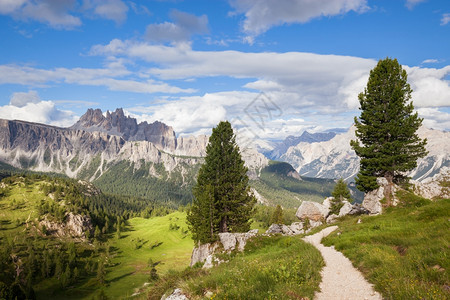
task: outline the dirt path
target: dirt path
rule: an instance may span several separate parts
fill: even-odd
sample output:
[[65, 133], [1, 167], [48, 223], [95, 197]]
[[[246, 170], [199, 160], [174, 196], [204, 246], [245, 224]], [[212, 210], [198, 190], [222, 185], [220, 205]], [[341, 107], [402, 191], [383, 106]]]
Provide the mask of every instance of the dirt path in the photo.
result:
[[349, 259], [345, 257], [342, 253], [335, 250], [334, 247], [326, 247], [320, 243], [322, 238], [326, 236], [339, 227], [336, 226], [332, 226], [326, 228], [320, 232], [310, 236], [306, 236], [304, 240], [313, 245], [320, 251], [324, 259], [326, 266], [321, 270], [322, 280], [320, 287], [321, 291], [316, 293], [314, 299], [319, 300], [337, 300], [341, 299], [356, 300], [360, 299], [369, 300], [381, 300], [382, 298], [380, 294], [373, 289], [372, 285], [367, 282], [359, 271], [353, 267]]

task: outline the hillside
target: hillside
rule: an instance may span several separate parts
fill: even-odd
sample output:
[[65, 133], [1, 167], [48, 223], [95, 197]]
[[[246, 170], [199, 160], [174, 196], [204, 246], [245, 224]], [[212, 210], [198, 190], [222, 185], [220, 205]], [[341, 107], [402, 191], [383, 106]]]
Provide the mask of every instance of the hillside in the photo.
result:
[[[450, 234], [448, 222], [450, 207], [450, 200], [442, 199], [434, 202], [408, 193], [401, 193], [399, 206], [387, 209], [383, 215], [375, 216], [348, 216], [334, 223], [340, 228], [324, 240], [325, 246], [335, 245], [336, 249], [343, 252], [374, 286], [384, 299], [449, 299], [450, 293], [448, 287], [450, 266], [448, 261]], [[220, 256], [229, 261], [211, 269], [191, 268], [165, 276], [148, 290], [147, 299], [160, 299], [161, 295], [171, 293], [175, 288], [179, 288], [192, 299], [201, 299], [205, 297], [217, 299], [299, 299], [306, 297], [312, 299], [320, 281], [316, 276], [323, 263], [315, 248], [308, 248], [301, 239], [303, 235], [290, 237], [256, 237], [249, 243], [244, 252]], [[319, 231], [327, 225], [315, 229], [311, 234]]]
[[[109, 295], [124, 295], [133, 293], [133, 288], [129, 285], [131, 281], [144, 283], [147, 276], [143, 275], [149, 257], [161, 263], [160, 271], [181, 266], [189, 257], [192, 245], [184, 223], [184, 214], [176, 213], [171, 216], [157, 217], [159, 215], [167, 215], [171, 209], [143, 199], [105, 195], [89, 183], [34, 174], [32, 175], [5, 175], [0, 184], [0, 265], [2, 269], [0, 276], [0, 296], [4, 292], [18, 296], [25, 294], [32, 299], [34, 294], [39, 299], [71, 299], [90, 298], [103, 286], [108, 286]], [[170, 254], [170, 261], [165, 262], [163, 255]], [[152, 219], [132, 218], [136, 216], [153, 217]], [[175, 260], [178, 256], [182, 257], [181, 261]], [[172, 230], [168, 227], [173, 223]], [[15, 287], [13, 291], [8, 287]], [[136, 273], [137, 279], [132, 274]]]
[[[314, 178], [300, 176], [294, 168], [289, 164], [284, 162], [270, 161], [268, 166], [264, 167], [256, 180], [251, 180], [250, 185], [257, 191], [259, 202], [268, 205], [280, 205], [285, 208], [298, 208], [302, 201], [310, 201], [321, 202], [325, 198], [330, 196], [336, 182], [332, 179]], [[362, 202], [362, 193], [357, 190], [354, 186], [350, 186], [353, 196], [358, 202]]]

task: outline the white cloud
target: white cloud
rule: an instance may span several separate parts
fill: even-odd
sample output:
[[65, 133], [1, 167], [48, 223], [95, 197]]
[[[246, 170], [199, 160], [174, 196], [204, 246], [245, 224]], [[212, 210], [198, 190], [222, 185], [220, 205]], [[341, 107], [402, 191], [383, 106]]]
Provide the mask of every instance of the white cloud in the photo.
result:
[[441, 62], [437, 59], [427, 59], [421, 62], [423, 63], [420, 64], [432, 64]]
[[21, 7], [27, 0], [0, 0], [0, 14], [8, 14], [12, 13]]
[[409, 9], [413, 9], [414, 7], [415, 6], [420, 3], [425, 1], [427, 0], [406, 0], [406, 7]]
[[441, 20], [441, 24], [442, 26], [447, 24], [450, 23], [450, 13], [445, 13], [444, 15], [443, 13]]
[[317, 0], [313, 1], [309, 0], [281, 0], [277, 1], [269, 0], [262, 0], [258, 1], [248, 0], [230, 0], [231, 6], [235, 8], [238, 13], [245, 13], [245, 18], [243, 25], [243, 31], [251, 36], [256, 36], [266, 31], [272, 27], [288, 23], [306, 23], [316, 18], [323, 17], [341, 15], [352, 11], [359, 12], [363, 12], [368, 9], [366, 0]]
[[129, 9], [127, 5], [121, 0], [83, 0], [83, 7], [84, 11], [92, 11], [96, 15], [102, 18], [112, 20], [117, 23], [121, 23], [125, 21], [127, 17], [127, 13]]
[[423, 125], [429, 128], [431, 128], [441, 130], [446, 130], [446, 131], [450, 130], [450, 114], [446, 112], [442, 111], [438, 108], [419, 108], [417, 110], [420, 117], [424, 118]]
[[[359, 105], [357, 96], [366, 86], [370, 70], [377, 64], [375, 60], [348, 56], [326, 55], [298, 52], [277, 53], [273, 52], [252, 53], [235, 51], [194, 51], [189, 45], [183, 44], [172, 46], [155, 45], [126, 41], [114, 40], [104, 46], [98, 45], [92, 48], [91, 54], [124, 57], [149, 63], [152, 67], [147, 70], [148, 75], [164, 79], [186, 79], [221, 76], [250, 79], [243, 87], [265, 92], [280, 100], [283, 105], [294, 111], [309, 109], [322, 113], [352, 109], [357, 109]], [[450, 72], [450, 65], [439, 69], [403, 66], [409, 74], [408, 79], [414, 91], [412, 96], [415, 107], [449, 106], [450, 92], [449, 82], [446, 78]]]
[[165, 42], [167, 41], [172, 42], [187, 41], [194, 34], [203, 34], [208, 32], [208, 19], [206, 15], [198, 17], [194, 15], [179, 11], [173, 10], [170, 15], [174, 22], [166, 22], [158, 24], [151, 24], [147, 26], [145, 37], [149, 40], [159, 42]]
[[39, 96], [37, 92], [35, 91], [30, 91], [28, 92], [17, 92], [12, 95], [10, 100], [10, 104], [11, 106], [20, 107], [18, 108], [23, 107], [27, 105], [29, 103], [37, 103], [41, 101]]
[[0, 84], [17, 84], [41, 87], [54, 82], [63, 82], [69, 84], [75, 84], [89, 86], [104, 86], [111, 90], [118, 91], [124, 91], [140, 93], [154, 93], [158, 92], [171, 93], [191, 93], [196, 91], [190, 88], [185, 89], [170, 85], [164, 82], [148, 79], [141, 81], [134, 79], [129, 79], [123, 78], [133, 73], [121, 67], [123, 65], [119, 64], [112, 64], [112, 68], [97, 69], [77, 68], [70, 69], [64, 68], [57, 68], [48, 70], [16, 65], [0, 65]]
[[19, 107], [11, 104], [10, 105], [0, 106], [0, 118], [12, 120], [22, 120], [39, 123], [47, 124], [55, 126], [66, 127], [73, 125], [79, 118], [72, 112], [58, 109], [52, 101], [40, 101], [38, 102], [29, 102], [24, 105]]
[[44, 23], [56, 28], [64, 28], [69, 29], [82, 25], [80, 18], [69, 13], [69, 11], [73, 10], [76, 4], [76, 0], [44, 0], [37, 2], [29, 0], [24, 1], [19, 1], [22, 5], [17, 5], [5, 13], [10, 14], [17, 19], [28, 20], [33, 20]]
[[83, 17], [87, 14], [92, 14], [101, 18], [112, 20], [118, 23], [122, 23], [127, 18], [128, 6], [121, 0], [41, 0], [37, 1], [33, 0], [0, 0], [0, 14], [9, 15], [16, 19], [25, 21], [30, 20], [43, 23], [58, 29], [72, 29], [82, 25], [81, 17]]
[[429, 107], [450, 106], [450, 81], [445, 79], [450, 73], [450, 66], [447, 66], [440, 69], [430, 68], [411, 67], [403, 66], [408, 73], [408, 80], [413, 90], [412, 96], [413, 102], [416, 107]]

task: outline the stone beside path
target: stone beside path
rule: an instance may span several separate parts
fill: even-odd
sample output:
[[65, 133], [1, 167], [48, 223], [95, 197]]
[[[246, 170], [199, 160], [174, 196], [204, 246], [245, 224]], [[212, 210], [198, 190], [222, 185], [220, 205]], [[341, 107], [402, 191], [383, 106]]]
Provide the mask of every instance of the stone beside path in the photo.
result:
[[369, 300], [381, 300], [382, 298], [380, 294], [374, 290], [372, 285], [366, 281], [362, 275], [342, 253], [335, 250], [334, 247], [326, 247], [320, 243], [322, 239], [338, 228], [338, 226], [332, 226], [324, 229], [316, 234], [304, 237], [303, 240], [315, 246], [321, 253], [324, 259], [326, 266], [321, 270], [322, 280], [320, 287], [321, 291], [316, 293], [314, 299], [319, 300], [356, 300], [360, 299]]

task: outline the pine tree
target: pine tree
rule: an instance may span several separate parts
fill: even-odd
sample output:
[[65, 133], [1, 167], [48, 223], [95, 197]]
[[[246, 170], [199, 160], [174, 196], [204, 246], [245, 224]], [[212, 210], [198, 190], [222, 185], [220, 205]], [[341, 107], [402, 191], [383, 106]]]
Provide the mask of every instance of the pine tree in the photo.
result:
[[404, 173], [417, 167], [417, 158], [423, 157], [428, 153], [425, 149], [426, 140], [421, 140], [416, 133], [422, 123], [423, 119], [419, 118], [417, 113], [413, 112], [414, 108], [411, 99], [411, 89], [407, 81], [407, 74], [396, 59], [387, 58], [379, 61], [376, 67], [371, 70], [367, 86], [364, 91], [358, 95], [360, 105], [361, 115], [358, 120], [355, 116], [356, 134], [357, 140], [351, 140], [351, 146], [361, 159], [360, 166], [360, 171], [356, 179], [358, 189], [365, 192], [378, 188], [376, 177], [385, 177], [389, 184], [402, 182], [407, 180]]
[[343, 201], [346, 200], [350, 202], [352, 202], [351, 195], [346, 183], [345, 182], [341, 177], [337, 182], [332, 192], [332, 195], [335, 199], [331, 201], [330, 214], [339, 214], [339, 212], [343, 205]]
[[230, 122], [220, 122], [216, 128], [214, 128], [207, 147], [205, 161], [199, 171], [197, 182], [193, 189], [194, 200], [187, 218], [194, 240], [203, 243], [211, 242], [217, 240], [217, 234], [223, 232], [239, 232], [248, 231], [250, 227], [250, 220], [254, 205], [256, 201], [254, 197], [250, 192], [250, 188], [248, 182], [247, 170], [241, 157], [239, 148], [235, 141], [235, 137]]
[[283, 211], [281, 206], [279, 205], [277, 205], [272, 215], [270, 224], [283, 224], [284, 220], [283, 219]]

